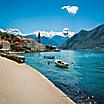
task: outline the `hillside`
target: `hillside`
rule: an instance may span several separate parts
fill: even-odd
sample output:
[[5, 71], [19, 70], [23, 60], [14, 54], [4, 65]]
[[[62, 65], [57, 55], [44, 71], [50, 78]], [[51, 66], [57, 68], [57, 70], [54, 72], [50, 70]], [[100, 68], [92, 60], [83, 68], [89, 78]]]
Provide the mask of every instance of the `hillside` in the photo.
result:
[[75, 50], [84, 49], [99, 50], [104, 50], [104, 24], [102, 25], [101, 25], [97, 27], [96, 28], [89, 31], [83, 30], [82, 30], [77, 34], [76, 34], [71, 38], [67, 39], [67, 41], [62, 45], [62, 49], [70, 49]]
[[11, 43], [13, 40], [14, 38], [15, 40], [16, 36], [12, 34], [9, 34], [5, 32], [0, 31], [0, 41], [3, 40], [9, 41]]
[[[69, 37], [64, 37], [57, 35], [56, 35], [52, 37], [51, 38], [43, 36], [42, 36], [40, 40], [42, 44], [46, 45], [50, 45], [58, 47], [62, 45], [61, 44], [65, 42], [68, 38]], [[36, 42], [38, 40], [36, 35], [28, 35], [24, 37], [29, 38], [31, 38], [35, 40]]]

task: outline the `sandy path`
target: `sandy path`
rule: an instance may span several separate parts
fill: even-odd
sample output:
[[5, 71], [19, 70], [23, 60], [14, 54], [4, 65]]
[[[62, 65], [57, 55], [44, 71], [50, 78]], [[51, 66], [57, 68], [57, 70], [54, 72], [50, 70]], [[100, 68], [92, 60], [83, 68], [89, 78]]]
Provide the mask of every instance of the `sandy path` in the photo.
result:
[[0, 56], [0, 104], [74, 104], [72, 100], [70, 99], [57, 88], [48, 80], [44, 76], [34, 69], [29, 66], [25, 64], [19, 64], [15, 62]]

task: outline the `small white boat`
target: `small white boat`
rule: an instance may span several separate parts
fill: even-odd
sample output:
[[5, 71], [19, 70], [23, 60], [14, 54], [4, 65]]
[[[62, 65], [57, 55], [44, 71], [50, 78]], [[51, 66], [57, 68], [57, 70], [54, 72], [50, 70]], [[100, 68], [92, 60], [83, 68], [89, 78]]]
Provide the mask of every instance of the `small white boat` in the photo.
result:
[[57, 66], [65, 68], [69, 66], [70, 65], [62, 60], [55, 60], [56, 67]]

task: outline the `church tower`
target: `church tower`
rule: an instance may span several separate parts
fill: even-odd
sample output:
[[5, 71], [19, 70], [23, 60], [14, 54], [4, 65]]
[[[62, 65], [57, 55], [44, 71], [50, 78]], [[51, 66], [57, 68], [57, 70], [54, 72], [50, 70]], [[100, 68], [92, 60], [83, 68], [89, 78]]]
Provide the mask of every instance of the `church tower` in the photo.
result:
[[38, 34], [38, 43], [40, 43], [40, 31]]

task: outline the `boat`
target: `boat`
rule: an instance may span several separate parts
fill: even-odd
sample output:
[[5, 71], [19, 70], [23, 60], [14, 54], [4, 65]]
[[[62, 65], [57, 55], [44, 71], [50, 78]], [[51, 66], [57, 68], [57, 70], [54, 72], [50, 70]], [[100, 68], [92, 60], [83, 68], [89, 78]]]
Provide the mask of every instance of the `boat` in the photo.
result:
[[60, 52], [62, 50], [55, 48], [57, 49], [53, 49], [54, 52]]
[[55, 60], [55, 62], [56, 66], [63, 67], [64, 68], [66, 68], [70, 65], [62, 60]]
[[44, 58], [49, 59], [54, 59], [56, 57], [54, 56], [44, 56]]

